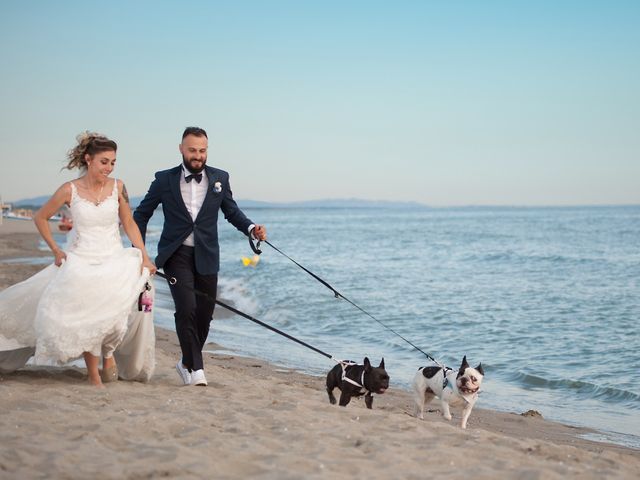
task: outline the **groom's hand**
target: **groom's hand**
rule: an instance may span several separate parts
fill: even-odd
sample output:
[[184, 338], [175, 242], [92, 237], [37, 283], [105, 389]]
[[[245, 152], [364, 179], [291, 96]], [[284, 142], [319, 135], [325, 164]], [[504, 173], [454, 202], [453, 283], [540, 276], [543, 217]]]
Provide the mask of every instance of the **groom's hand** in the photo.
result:
[[267, 239], [266, 228], [262, 225], [257, 225], [253, 228], [252, 233], [253, 237], [257, 240], [263, 241]]

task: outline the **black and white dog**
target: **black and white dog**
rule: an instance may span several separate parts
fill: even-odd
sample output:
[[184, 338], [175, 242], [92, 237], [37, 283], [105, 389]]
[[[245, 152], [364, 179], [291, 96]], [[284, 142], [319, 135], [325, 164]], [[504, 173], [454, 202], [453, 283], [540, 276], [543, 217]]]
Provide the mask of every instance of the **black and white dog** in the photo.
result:
[[484, 372], [481, 363], [475, 368], [470, 367], [465, 356], [458, 371], [440, 367], [423, 367], [419, 369], [414, 378], [413, 386], [415, 407], [414, 415], [424, 420], [424, 410], [425, 404], [432, 400], [435, 395], [440, 399], [443, 415], [448, 420], [452, 420], [449, 404], [454, 403], [465, 402], [462, 418], [461, 427], [466, 430], [467, 421], [478, 398], [478, 393], [484, 376]]
[[327, 392], [331, 404], [336, 404], [336, 399], [332, 392], [336, 387], [340, 389], [341, 393], [339, 401], [339, 406], [345, 406], [349, 403], [352, 396], [358, 397], [364, 394], [366, 407], [371, 409], [373, 400], [372, 393], [382, 394], [389, 388], [389, 377], [386, 371], [383, 358], [378, 367], [373, 367], [366, 356], [364, 359], [364, 365], [358, 365], [354, 362], [349, 361], [345, 361], [333, 367], [328, 373], [326, 381]]

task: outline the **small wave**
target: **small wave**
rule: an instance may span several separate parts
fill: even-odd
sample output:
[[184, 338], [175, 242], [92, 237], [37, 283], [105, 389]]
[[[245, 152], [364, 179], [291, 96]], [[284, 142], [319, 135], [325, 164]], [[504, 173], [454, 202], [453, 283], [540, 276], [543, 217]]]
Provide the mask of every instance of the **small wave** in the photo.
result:
[[26, 257], [3, 259], [0, 262], [0, 263], [7, 264], [17, 264], [40, 265], [47, 265], [53, 263], [53, 257], [47, 256], [41, 257]]
[[218, 285], [218, 299], [229, 302], [233, 306], [239, 310], [251, 314], [255, 313], [258, 307], [257, 301], [255, 299], [245, 287], [244, 283], [239, 279], [234, 279], [220, 278]]
[[536, 254], [532, 255], [518, 255], [521, 260], [537, 262], [547, 262], [553, 264], [569, 263], [570, 264], [580, 265], [601, 262], [606, 263], [606, 259], [582, 257], [575, 257], [557, 254], [549, 255]]
[[590, 257], [578, 257], [556, 254], [533, 254], [521, 253], [513, 251], [505, 251], [499, 252], [482, 254], [476, 253], [464, 256], [464, 260], [469, 261], [476, 261], [492, 263], [500, 263], [505, 262], [522, 264], [529, 263], [541, 263], [555, 265], [561, 264], [576, 265], [583, 265], [597, 263], [607, 263], [607, 259]]
[[547, 379], [542, 377], [521, 372], [517, 372], [511, 377], [525, 387], [540, 388], [569, 391], [592, 398], [626, 404], [633, 409], [640, 410], [640, 395], [630, 391], [618, 388], [602, 386], [580, 380], [558, 379]]

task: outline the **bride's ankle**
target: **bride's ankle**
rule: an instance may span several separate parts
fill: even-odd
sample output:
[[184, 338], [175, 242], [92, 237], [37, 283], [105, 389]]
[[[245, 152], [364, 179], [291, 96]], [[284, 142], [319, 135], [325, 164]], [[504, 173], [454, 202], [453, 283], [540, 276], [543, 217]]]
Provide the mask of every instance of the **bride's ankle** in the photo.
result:
[[114, 357], [112, 357], [114, 356], [106, 358], [108, 357], [103, 358], [103, 370], [109, 369], [115, 366], [116, 365]]

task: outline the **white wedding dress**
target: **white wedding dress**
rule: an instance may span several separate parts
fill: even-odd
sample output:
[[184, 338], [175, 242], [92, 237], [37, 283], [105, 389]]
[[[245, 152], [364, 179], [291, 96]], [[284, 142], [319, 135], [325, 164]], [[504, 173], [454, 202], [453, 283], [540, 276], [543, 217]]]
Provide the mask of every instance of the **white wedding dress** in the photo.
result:
[[51, 265], [32, 277], [0, 292], [0, 371], [9, 372], [21, 367], [32, 357], [35, 365], [61, 365], [81, 357], [84, 352], [106, 356], [114, 354], [121, 379], [149, 381], [155, 366], [155, 338], [152, 313], [138, 312], [137, 300], [150, 276], [146, 267], [141, 274], [142, 254], [137, 248], [123, 248], [119, 228], [117, 180], [114, 187], [110, 195], [98, 205], [79, 196], [73, 181], [70, 207], [73, 217], [73, 226], [66, 251], [66, 261], [59, 267]]

